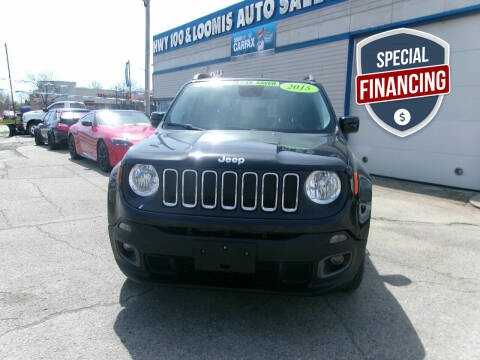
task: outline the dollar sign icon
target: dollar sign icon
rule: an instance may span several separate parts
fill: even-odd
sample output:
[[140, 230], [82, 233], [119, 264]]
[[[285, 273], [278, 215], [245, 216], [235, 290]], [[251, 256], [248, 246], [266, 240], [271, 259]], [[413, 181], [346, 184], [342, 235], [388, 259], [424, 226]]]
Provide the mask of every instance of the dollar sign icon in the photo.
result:
[[405, 109], [398, 109], [394, 114], [394, 120], [396, 124], [400, 126], [404, 126], [408, 124], [409, 123], [411, 119], [411, 115], [409, 111]]

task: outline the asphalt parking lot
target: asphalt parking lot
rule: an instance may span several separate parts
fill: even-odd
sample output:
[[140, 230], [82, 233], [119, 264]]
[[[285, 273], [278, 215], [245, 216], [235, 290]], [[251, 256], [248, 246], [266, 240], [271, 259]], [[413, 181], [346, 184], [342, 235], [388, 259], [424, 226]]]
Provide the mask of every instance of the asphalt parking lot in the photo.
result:
[[129, 359], [176, 358], [292, 359], [480, 359], [480, 210], [468, 202], [476, 193], [379, 178], [375, 179], [373, 212], [365, 277], [361, 287], [353, 294], [335, 293], [317, 297], [301, 297], [176, 288], [140, 286], [127, 281], [114, 262], [107, 234], [106, 196], [107, 176], [92, 162], [85, 160], [71, 161], [67, 150], [49, 151], [47, 147], [37, 147], [29, 136], [0, 137], [0, 359]]

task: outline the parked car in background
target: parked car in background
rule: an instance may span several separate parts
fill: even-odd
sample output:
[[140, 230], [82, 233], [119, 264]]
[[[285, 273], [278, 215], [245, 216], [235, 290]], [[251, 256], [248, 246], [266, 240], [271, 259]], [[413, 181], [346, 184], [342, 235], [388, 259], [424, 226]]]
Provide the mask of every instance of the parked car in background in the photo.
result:
[[120, 161], [131, 146], [155, 132], [155, 128], [151, 126], [150, 121], [146, 115], [140, 111], [128, 110], [97, 110], [91, 112], [80, 119], [78, 123], [72, 126], [69, 131], [68, 142], [71, 158], [75, 159], [81, 156], [98, 162], [100, 168], [104, 171], [108, 171]]
[[48, 141], [49, 148], [53, 150], [57, 148], [61, 145], [67, 145], [67, 139], [69, 127], [74, 124], [84, 115], [90, 111], [87, 109], [83, 109], [65, 108], [63, 109], [53, 109], [47, 112], [42, 122], [37, 125], [34, 133], [36, 145], [41, 145]]
[[86, 109], [86, 105], [82, 102], [72, 101], [61, 101], [50, 104], [47, 108], [41, 110], [36, 110], [27, 112], [23, 114], [22, 119], [22, 127], [24, 131], [32, 136], [34, 136], [36, 126], [43, 120], [45, 113], [51, 110], [67, 108]]
[[3, 119], [13, 119], [15, 118], [15, 114], [14, 111], [10, 110], [4, 110], [2, 114]]
[[21, 119], [24, 113], [31, 111], [31, 106], [27, 105], [23, 105], [25, 106], [21, 106], [15, 113], [16, 116], [20, 119]]

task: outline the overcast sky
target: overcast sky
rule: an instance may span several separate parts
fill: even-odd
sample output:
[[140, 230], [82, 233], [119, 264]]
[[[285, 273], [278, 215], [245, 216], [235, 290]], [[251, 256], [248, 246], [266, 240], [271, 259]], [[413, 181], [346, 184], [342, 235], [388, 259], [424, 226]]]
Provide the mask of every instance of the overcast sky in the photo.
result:
[[[18, 81], [26, 80], [28, 75], [49, 72], [53, 74], [54, 80], [71, 81], [77, 82], [77, 86], [87, 86], [93, 81], [97, 81], [105, 88], [111, 88], [124, 80], [124, 68], [126, 61], [131, 60], [131, 78], [140, 87], [144, 87], [145, 19], [145, 10], [142, 0], [0, 0], [0, 89], [8, 89], [8, 75], [4, 44], [7, 43], [14, 90], [25, 90], [25, 85]], [[155, 35], [236, 3], [241, 0], [151, 0], [151, 39]]]

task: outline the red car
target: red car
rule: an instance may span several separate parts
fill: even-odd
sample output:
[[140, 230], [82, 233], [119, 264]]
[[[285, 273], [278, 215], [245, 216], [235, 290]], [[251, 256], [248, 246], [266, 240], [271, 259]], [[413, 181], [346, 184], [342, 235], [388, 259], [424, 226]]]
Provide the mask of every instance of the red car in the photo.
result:
[[101, 169], [107, 172], [121, 160], [129, 148], [133, 145], [152, 134], [156, 129], [151, 124], [147, 116], [143, 113], [139, 111], [127, 110], [97, 110], [90, 112], [81, 118], [77, 123], [70, 127], [68, 135], [68, 143], [70, 154], [72, 159], [76, 159], [80, 156], [97, 161]]

